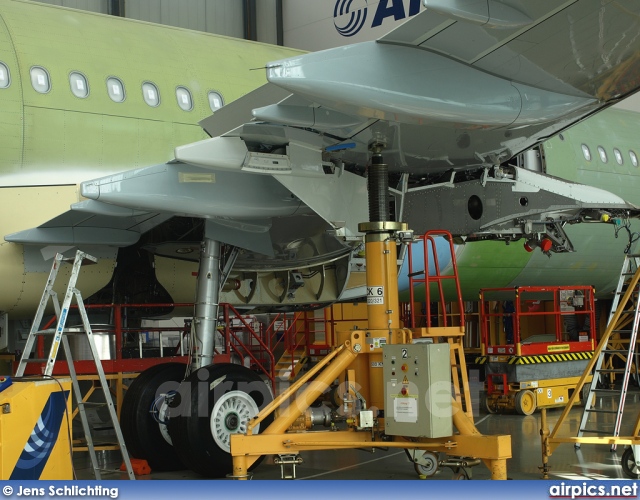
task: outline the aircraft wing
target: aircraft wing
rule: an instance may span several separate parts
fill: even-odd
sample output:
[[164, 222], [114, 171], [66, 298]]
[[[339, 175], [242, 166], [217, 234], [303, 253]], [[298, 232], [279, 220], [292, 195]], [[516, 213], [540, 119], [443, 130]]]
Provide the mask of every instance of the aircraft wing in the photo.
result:
[[[293, 184], [306, 184], [293, 192], [327, 221], [335, 219], [333, 200], [314, 200], [313, 183], [346, 171], [362, 175], [367, 169], [372, 144], [380, 148], [394, 182], [405, 176], [401, 190], [405, 206], [399, 209], [417, 232], [440, 226], [468, 238], [513, 240], [524, 236], [539, 241], [545, 235], [553, 240], [553, 251], [573, 251], [561, 226], [567, 223], [604, 220], [638, 214], [639, 208], [601, 189], [582, 187], [546, 176], [542, 170], [527, 173], [516, 165], [515, 157], [577, 122], [639, 90], [640, 83], [640, 0], [585, 0], [528, 2], [523, 0], [424, 0], [427, 9], [379, 40], [311, 53], [267, 64], [268, 83], [291, 93], [274, 103], [253, 109], [253, 120], [241, 125], [227, 121], [228, 133], [175, 149], [176, 159], [205, 168], [269, 175], [291, 189]], [[206, 125], [218, 131], [225, 129], [224, 117], [213, 116]], [[438, 187], [437, 196], [425, 196], [423, 189]], [[508, 203], [483, 203], [487, 199], [512, 200]]]
[[[636, 91], [640, 85], [640, 3], [636, 0], [573, 0], [560, 3], [554, 0], [527, 1], [521, 0], [424, 0], [427, 9], [381, 39], [300, 56], [267, 64], [268, 80], [293, 95], [254, 110], [254, 121], [225, 134], [261, 144], [263, 150], [287, 146], [292, 141], [304, 141], [328, 157], [365, 167], [368, 157], [368, 146], [373, 140], [385, 144], [385, 160], [392, 171], [422, 174], [497, 165], [526, 150], [568, 126]], [[291, 137], [282, 128], [297, 128], [297, 137]], [[300, 139], [300, 129], [308, 132], [306, 139]]]

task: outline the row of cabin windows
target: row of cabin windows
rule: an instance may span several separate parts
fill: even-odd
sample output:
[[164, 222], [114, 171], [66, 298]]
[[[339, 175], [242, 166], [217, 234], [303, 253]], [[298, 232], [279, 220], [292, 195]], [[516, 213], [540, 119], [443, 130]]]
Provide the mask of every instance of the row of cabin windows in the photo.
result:
[[[31, 84], [38, 93], [46, 93], [50, 91], [51, 85], [49, 74], [43, 67], [35, 66], [30, 69]], [[74, 71], [69, 74], [70, 89], [73, 95], [79, 98], [86, 98], [89, 94], [89, 86], [87, 78], [80, 72]], [[124, 83], [118, 78], [113, 76], [106, 79], [107, 93], [113, 102], [123, 102], [126, 97]], [[160, 92], [154, 83], [147, 81], [142, 84], [142, 92], [144, 101], [151, 107], [157, 107], [160, 103]], [[191, 111], [193, 107], [193, 100], [190, 92], [185, 86], [177, 86], [176, 91], [176, 98], [178, 106], [185, 111]], [[210, 91], [207, 96], [210, 107], [214, 112], [223, 106], [224, 102], [221, 94], [215, 91]], [[9, 70], [6, 64], [0, 62], [0, 88], [8, 88], [11, 82]]]
[[[608, 156], [606, 151], [604, 147], [598, 145], [597, 149], [599, 158], [604, 164], [608, 163]], [[621, 151], [617, 148], [613, 148], [613, 151], [616, 162], [620, 165], [624, 165], [624, 157]], [[590, 147], [583, 143], [581, 147], [585, 160], [590, 162], [592, 158]], [[628, 154], [632, 165], [635, 167], [639, 167], [639, 162], [637, 154], [633, 150], [629, 150]]]

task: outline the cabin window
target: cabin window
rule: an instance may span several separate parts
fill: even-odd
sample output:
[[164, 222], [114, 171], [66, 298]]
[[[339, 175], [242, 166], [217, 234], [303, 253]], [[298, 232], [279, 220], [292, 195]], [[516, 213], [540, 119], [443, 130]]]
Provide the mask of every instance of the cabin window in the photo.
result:
[[638, 167], [638, 158], [636, 154], [633, 150], [630, 150], [629, 153], [631, 161], [634, 167]]
[[619, 165], [623, 165], [624, 162], [622, 153], [620, 151], [618, 148], [614, 148], [613, 150], [616, 161]]
[[86, 77], [82, 74], [78, 72], [72, 72], [69, 77], [70, 81], [70, 87], [73, 94], [77, 97], [81, 98], [85, 98], [89, 95], [89, 91], [88, 84]]
[[43, 67], [33, 66], [30, 71], [32, 85], [35, 90], [40, 93], [46, 93], [50, 91], [51, 87], [49, 75], [47, 71]]
[[150, 106], [155, 107], [159, 105], [160, 101], [159, 92], [157, 86], [150, 82], [144, 82], [142, 86], [143, 97], [145, 102]]
[[607, 163], [608, 161], [607, 154], [605, 150], [602, 146], [598, 146], [598, 150], [599, 156], [601, 160], [603, 163]]
[[121, 80], [115, 77], [111, 77], [107, 79], [107, 88], [109, 97], [115, 102], [123, 102], [125, 99], [125, 89], [123, 84]]
[[9, 87], [10, 83], [10, 75], [8, 67], [4, 64], [5, 63], [0, 62], [0, 88], [5, 88]]
[[176, 87], [176, 94], [177, 102], [180, 108], [185, 111], [190, 111], [193, 107], [193, 103], [191, 94], [187, 88], [183, 87]]
[[211, 110], [215, 112], [216, 111], [221, 108], [224, 104], [223, 98], [222, 97], [219, 93], [214, 91], [210, 91], [208, 95], [209, 102]]
[[589, 148], [586, 144], [582, 144], [581, 146], [584, 158], [588, 161], [591, 161], [591, 153]]

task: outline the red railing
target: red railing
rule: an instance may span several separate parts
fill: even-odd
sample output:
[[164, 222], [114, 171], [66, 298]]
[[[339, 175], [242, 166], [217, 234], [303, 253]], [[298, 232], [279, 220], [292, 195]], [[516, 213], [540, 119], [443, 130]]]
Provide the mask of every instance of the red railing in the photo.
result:
[[[123, 326], [127, 311], [136, 309], [163, 310], [170, 308], [185, 308], [193, 310], [193, 303], [170, 303], [166, 304], [85, 304], [86, 310], [113, 310], [113, 326], [105, 327], [92, 327], [92, 333], [114, 335], [115, 347], [114, 358], [101, 360], [105, 373], [138, 372], [160, 363], [175, 362], [190, 363], [190, 357], [183, 353], [189, 350], [183, 348], [184, 337], [190, 337], [190, 326], [176, 327], [127, 327]], [[269, 379], [275, 390], [274, 368], [275, 364], [270, 344], [261, 327], [256, 331], [235, 308], [228, 304], [220, 304], [223, 322], [220, 326], [224, 339], [224, 354], [218, 350], [213, 362], [227, 362], [231, 361], [230, 353], [236, 353], [243, 360], [248, 356], [251, 361], [251, 368], [263, 372]], [[129, 335], [138, 336], [149, 333], [158, 335], [159, 350], [163, 352], [162, 333], [178, 333], [179, 339], [175, 347], [167, 349], [171, 354], [161, 357], [144, 357], [141, 348], [137, 358], [124, 358], [123, 349], [126, 344], [125, 337]], [[78, 374], [96, 374], [96, 369], [93, 360], [75, 360], [74, 366]], [[41, 336], [37, 338], [36, 351], [37, 358], [45, 358], [45, 338]], [[242, 329], [250, 340], [248, 344], [239, 338], [237, 329], [232, 327], [232, 320], [239, 321]], [[69, 375], [66, 361], [54, 365], [54, 375]], [[27, 366], [26, 374], [40, 374], [44, 365], [34, 363]], [[57, 321], [54, 315], [41, 329], [49, 328]]]
[[[271, 347], [264, 342], [265, 338], [262, 329], [262, 325], [259, 324], [257, 333], [255, 327], [247, 322], [247, 317], [238, 312], [231, 304], [225, 303], [220, 304], [224, 324], [223, 327], [225, 343], [225, 351], [229, 354], [235, 352], [243, 362], [246, 356], [251, 360], [250, 367], [256, 371], [263, 372], [269, 379], [275, 395], [275, 360]], [[243, 341], [236, 334], [242, 332], [248, 334], [249, 342]], [[238, 320], [240, 324], [234, 324], [234, 320]]]
[[[485, 289], [480, 290], [480, 304], [482, 343], [482, 353], [492, 355], [518, 355], [518, 356], [590, 351], [595, 348], [597, 327], [595, 314], [594, 291], [591, 286], [551, 286], [547, 287], [524, 287]], [[567, 338], [568, 333], [565, 328], [565, 320], [577, 321], [580, 317], [584, 327], [579, 330], [584, 333], [576, 339]], [[529, 335], [523, 339], [522, 332], [526, 325]]]
[[[451, 279], [455, 285], [455, 292], [459, 308], [459, 318], [460, 326], [465, 326], [464, 313], [464, 306], [462, 299], [452, 235], [448, 231], [440, 230], [429, 231], [419, 238], [423, 243], [423, 270], [414, 271], [413, 252], [409, 248], [408, 257], [409, 279], [410, 311], [404, 310], [405, 315], [410, 312], [409, 321], [411, 328], [418, 328], [417, 316], [415, 306], [415, 285], [424, 284], [425, 292], [425, 327], [436, 326], [455, 326], [448, 324], [445, 296], [443, 283]], [[448, 244], [452, 268], [452, 274], [442, 274], [443, 270], [440, 264], [435, 237], [441, 236]], [[436, 284], [439, 303], [441, 304], [442, 312], [441, 316], [442, 325], [431, 325], [431, 284]], [[433, 259], [433, 273], [429, 267], [430, 259]]]

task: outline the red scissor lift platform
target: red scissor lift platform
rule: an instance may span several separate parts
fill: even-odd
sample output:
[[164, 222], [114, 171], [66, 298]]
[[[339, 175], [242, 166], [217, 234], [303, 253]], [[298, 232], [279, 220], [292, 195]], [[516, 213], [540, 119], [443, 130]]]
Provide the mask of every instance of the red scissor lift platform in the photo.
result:
[[512, 410], [525, 415], [532, 414], [537, 408], [565, 406], [586, 366], [591, 358], [596, 344], [596, 324], [594, 290], [589, 286], [549, 286], [482, 289], [480, 295], [482, 354], [475, 362], [485, 368], [485, 392], [481, 402], [490, 413]]

